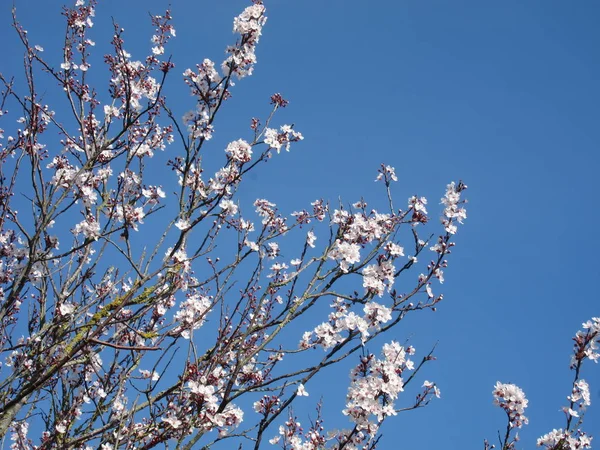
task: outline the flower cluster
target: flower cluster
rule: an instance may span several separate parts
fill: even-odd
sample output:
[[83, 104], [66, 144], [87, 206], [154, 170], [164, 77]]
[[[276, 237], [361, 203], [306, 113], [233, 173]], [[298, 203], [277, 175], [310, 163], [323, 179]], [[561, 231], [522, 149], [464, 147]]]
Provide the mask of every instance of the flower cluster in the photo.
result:
[[83, 234], [86, 239], [90, 239], [97, 240], [100, 235], [100, 224], [93, 215], [89, 214], [82, 221], [75, 225], [73, 232], [76, 235]]
[[376, 181], [384, 180], [387, 185], [391, 181], [398, 181], [398, 179], [395, 172], [395, 168], [391, 166], [382, 164], [380, 169], [378, 169], [378, 174], [375, 180]]
[[442, 204], [445, 206], [443, 218], [441, 219], [447, 233], [455, 234], [457, 230], [456, 222], [462, 224], [464, 219], [466, 219], [466, 209], [462, 205], [466, 202], [461, 199], [461, 192], [468, 187], [460, 181], [457, 186], [453, 181], [447, 187], [446, 195], [441, 200]]
[[378, 330], [382, 324], [389, 322], [392, 318], [391, 314], [392, 310], [386, 306], [373, 302], [368, 302], [363, 309], [364, 315], [360, 316], [353, 311], [350, 311], [349, 304], [341, 298], [337, 298], [331, 306], [333, 310], [329, 315], [329, 321], [319, 325], [312, 331], [305, 332], [300, 343], [300, 348], [307, 348], [319, 346], [326, 350], [338, 344], [346, 339], [345, 333], [359, 332], [363, 343], [367, 340], [370, 335], [369, 330]]
[[525, 397], [524, 392], [517, 386], [513, 384], [505, 384], [498, 381], [495, 386], [493, 392], [494, 400], [494, 404], [504, 409], [508, 416], [511, 428], [521, 428], [522, 425], [528, 423], [528, 418], [523, 414], [528, 405], [528, 401]]
[[248, 7], [238, 16], [234, 20], [233, 32], [241, 34], [241, 39], [238, 46], [231, 46], [227, 48], [228, 57], [222, 63], [222, 71], [225, 76], [235, 74], [239, 80], [252, 74], [256, 58], [255, 49], [262, 33], [262, 29], [267, 19], [264, 14], [265, 8], [261, 3], [257, 3]]
[[340, 269], [347, 274], [351, 265], [360, 261], [361, 259], [360, 253], [361, 247], [359, 244], [345, 241], [337, 239], [334, 246], [328, 255], [329, 259], [339, 260]]
[[549, 450], [562, 449], [571, 449], [573, 450], [591, 448], [591, 442], [592, 438], [585, 433], [579, 430], [575, 433], [571, 433], [562, 429], [555, 429], [550, 432], [537, 439], [537, 447], [543, 447]]
[[[289, 418], [284, 424], [279, 427], [279, 435], [269, 440], [269, 443], [273, 445], [279, 443], [283, 449], [306, 450], [325, 448], [324, 446], [330, 438], [323, 435], [322, 419], [318, 418], [313, 423], [309, 430], [305, 430], [297, 419], [290, 410]], [[354, 448], [347, 446], [348, 450]]]
[[256, 412], [265, 416], [265, 417], [269, 415], [278, 410], [281, 402], [279, 397], [273, 395], [269, 396], [265, 394], [261, 399], [253, 403], [253, 408]]
[[[573, 339], [575, 341], [570, 367], [576, 371], [576, 376], [572, 388], [571, 393], [567, 398], [569, 405], [562, 408], [568, 421], [565, 429], [555, 429], [539, 438], [537, 442], [537, 446], [543, 446], [548, 449], [578, 449], [591, 448], [592, 437], [588, 435], [579, 428], [583, 420], [583, 415], [587, 407], [591, 405], [590, 385], [583, 379], [579, 378], [581, 365], [587, 358], [597, 363], [600, 358], [598, 347], [600, 332], [600, 318], [594, 317], [583, 324], [583, 330], [578, 331]], [[573, 418], [579, 418], [575, 428], [571, 425]]]
[[286, 223], [286, 219], [279, 214], [275, 204], [270, 202], [265, 199], [258, 199], [253, 203], [256, 208], [256, 212], [262, 219], [262, 224], [268, 229], [277, 234], [283, 234], [288, 231], [288, 227]]
[[303, 135], [295, 130], [289, 125], [284, 125], [280, 127], [280, 131], [270, 128], [266, 128], [264, 132], [264, 143], [270, 146], [270, 148], [275, 149], [278, 154], [283, 147], [286, 151], [290, 151], [290, 146], [292, 142], [297, 142], [304, 139]]
[[[156, 34], [152, 35], [151, 42], [155, 45], [151, 48], [153, 56], [153, 63], [158, 63], [157, 56], [165, 54], [165, 45], [170, 39], [176, 35], [176, 30], [170, 22], [172, 18], [170, 10], [167, 10], [164, 15], [151, 16], [152, 23], [156, 28]], [[165, 67], [169, 66], [162, 66]]]
[[[111, 80], [111, 88], [114, 97], [119, 98], [122, 103], [118, 108], [119, 110], [141, 112], [145, 106], [142, 101], [147, 100], [152, 104], [156, 101], [160, 90], [160, 84], [154, 77], [150, 76], [151, 68], [140, 61], [134, 61], [130, 60], [131, 54], [121, 49], [120, 58], [115, 58], [111, 65], [113, 73], [113, 77]], [[120, 39], [117, 35], [114, 40]]]
[[245, 141], [241, 139], [231, 142], [227, 147], [225, 151], [230, 157], [234, 161], [241, 163], [245, 163], [251, 161], [252, 152], [251, 145]]
[[[359, 212], [352, 214], [345, 210], [335, 210], [333, 214], [332, 223], [337, 224], [339, 228], [338, 235], [339, 237], [328, 254], [328, 258], [339, 261], [340, 269], [344, 272], [348, 272], [352, 264], [359, 262], [361, 258], [360, 251], [363, 246], [374, 241], [383, 239], [387, 234], [393, 230], [397, 219], [387, 214], [383, 214], [373, 211], [368, 215], [363, 212]], [[367, 271], [366, 278], [373, 278], [378, 269]], [[367, 280], [364, 285], [370, 285], [375, 281]], [[382, 277], [377, 277], [379, 281], [383, 281]], [[387, 270], [382, 268], [381, 273]]]
[[198, 329], [203, 325], [212, 305], [212, 301], [210, 297], [205, 296], [194, 293], [190, 293], [180, 306], [180, 309], [176, 313], [174, 318], [178, 325], [174, 331], [174, 333], [178, 333], [186, 339], [190, 339], [192, 330]]
[[84, 170], [70, 163], [66, 156], [60, 155], [55, 157], [46, 167], [49, 169], [54, 169], [54, 173], [51, 182], [54, 186], [69, 190], [73, 189], [75, 198], [82, 200], [85, 206], [89, 207], [96, 204], [98, 200], [97, 189], [100, 184], [107, 181], [112, 174], [110, 167], [99, 169], [95, 173], [89, 170]]
[[582, 324], [583, 330], [578, 331], [573, 339], [575, 343], [573, 355], [571, 361], [571, 368], [575, 368], [577, 365], [582, 363], [584, 359], [589, 359], [597, 363], [600, 359], [599, 345], [600, 341], [600, 317], [593, 317], [593, 318]]
[[10, 448], [13, 450], [29, 449], [31, 447], [31, 443], [27, 436], [28, 431], [29, 427], [29, 423], [25, 421], [21, 421], [17, 422], [13, 422], [11, 425], [12, 429], [11, 441], [13, 441]]
[[[218, 390], [222, 388], [223, 382], [217, 383], [218, 387], [208, 381], [207, 377], [202, 376], [197, 380], [190, 380], [179, 398], [169, 403], [161, 419], [169, 427], [175, 436], [180, 432], [185, 435], [191, 427], [206, 431], [218, 429], [221, 435], [226, 435], [228, 430], [237, 427], [243, 420], [244, 412], [234, 404], [229, 404], [223, 408], [219, 408], [223, 400]], [[223, 370], [219, 367], [210, 375], [211, 381], [214, 380], [214, 376]]]
[[[371, 430], [384, 420], [388, 416], [397, 414], [393, 403], [404, 388], [402, 375], [405, 371], [414, 369], [414, 363], [406, 356], [415, 353], [412, 347], [408, 350], [393, 340], [392, 342], [383, 346], [382, 352], [383, 358], [378, 360], [373, 354], [361, 357], [361, 363], [351, 371], [351, 385], [348, 390], [346, 407], [343, 411], [356, 425], [359, 430]], [[377, 417], [377, 422], [373, 423], [370, 415]]]
[[183, 74], [185, 83], [190, 87], [191, 95], [197, 97], [198, 101], [195, 110], [187, 112], [183, 117], [183, 122], [187, 125], [190, 136], [192, 139], [201, 138], [208, 140], [212, 138], [214, 128], [211, 122], [211, 117], [215, 112], [220, 99], [224, 94], [223, 88], [220, 83], [221, 78], [214, 66], [214, 62], [206, 58], [202, 63], [197, 65], [197, 73], [187, 68]]
[[376, 294], [380, 297], [383, 297], [386, 285], [389, 291], [392, 289], [395, 278], [395, 267], [391, 261], [384, 258], [379, 258], [377, 264], [373, 264], [368, 266], [363, 269], [363, 286], [366, 292]]

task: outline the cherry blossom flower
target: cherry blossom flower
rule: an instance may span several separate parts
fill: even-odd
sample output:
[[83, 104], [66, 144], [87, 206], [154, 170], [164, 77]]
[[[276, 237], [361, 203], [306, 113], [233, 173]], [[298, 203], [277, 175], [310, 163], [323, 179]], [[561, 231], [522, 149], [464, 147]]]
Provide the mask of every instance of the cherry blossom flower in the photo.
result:
[[165, 193], [160, 186], [148, 186], [148, 188], [142, 189], [142, 195], [148, 199], [148, 204], [157, 204], [161, 198], [165, 198], [166, 194]]
[[308, 231], [307, 236], [306, 242], [311, 248], [315, 248], [316, 236], [313, 231]]
[[441, 394], [439, 389], [436, 384], [427, 380], [426, 379], [423, 383], [422, 387], [433, 390], [435, 397], [440, 398], [441, 398]]
[[[592, 438], [587, 435], [582, 431], [578, 430], [573, 434], [567, 431], [563, 431], [563, 429], [553, 429], [552, 431], [537, 439], [537, 447], [544, 447], [547, 449], [557, 449], [559, 444], [564, 445], [559, 448], [580, 449], [591, 448], [591, 442]], [[567, 444], [567, 448], [563, 446]]]
[[398, 414], [394, 407], [394, 402], [403, 390], [404, 385], [402, 375], [405, 370], [411, 370], [415, 366], [406, 356], [406, 350], [396, 342], [392, 342], [384, 345], [382, 351], [383, 359], [378, 359], [373, 355], [363, 356], [359, 365], [351, 371], [352, 383], [348, 391], [346, 408], [343, 413], [349, 416], [359, 429], [367, 429], [374, 424], [370, 418], [371, 414], [377, 418], [377, 422], [381, 422], [386, 416]]
[[190, 227], [190, 223], [188, 219], [185, 219], [181, 218], [175, 223], [175, 227], [182, 231], [187, 229]]
[[230, 156], [232, 160], [242, 163], [248, 162], [251, 160], [252, 152], [251, 146], [245, 141], [241, 139], [229, 143], [225, 151]]
[[296, 142], [304, 139], [303, 135], [295, 130], [289, 125], [284, 125], [280, 127], [280, 131], [271, 128], [267, 128], [264, 133], [264, 142], [279, 153], [282, 148], [285, 148], [286, 152], [290, 150], [290, 146], [292, 142]]
[[363, 270], [363, 286], [367, 292], [371, 292], [376, 294], [380, 297], [382, 297], [385, 291], [386, 285], [389, 292], [391, 290], [394, 284], [395, 276], [395, 267], [391, 261], [383, 260], [376, 264], [368, 265]]
[[96, 219], [93, 215], [89, 214], [84, 220], [75, 225], [73, 231], [74, 235], [83, 234], [85, 238], [90, 239], [98, 240], [100, 233], [100, 225]]
[[350, 265], [351, 265], [360, 261], [360, 246], [357, 244], [344, 241], [337, 239], [333, 248], [328, 254], [328, 258], [338, 260], [340, 265], [340, 269], [344, 272], [348, 272]]
[[300, 396], [309, 396], [308, 392], [306, 391], [304, 386], [303, 384], [299, 384], [297, 390], [297, 395]]
[[381, 169], [378, 170], [379, 173], [375, 180], [375, 181], [379, 181], [385, 179], [386, 183], [389, 183], [390, 180], [394, 181], [398, 181], [398, 179], [395, 172], [395, 168], [391, 166], [387, 165], [388, 166], [382, 165]]
[[455, 234], [457, 230], [456, 223], [462, 224], [464, 219], [466, 219], [466, 209], [460, 205], [466, 203], [461, 198], [461, 192], [468, 187], [461, 182], [457, 185], [453, 182], [447, 186], [447, 190], [445, 196], [440, 200], [445, 207], [442, 222], [447, 232], [451, 234]]
[[173, 429], [178, 429], [183, 423], [180, 419], [176, 417], [176, 415], [172, 413], [168, 413], [167, 415], [162, 417], [161, 420], [166, 423], [170, 425]]
[[264, 16], [265, 8], [262, 4], [258, 3], [248, 7], [238, 16], [234, 20], [233, 31], [244, 36], [242, 45], [234, 47], [229, 47], [226, 52], [230, 54], [222, 64], [222, 71], [225, 76], [233, 73], [240, 79], [252, 74], [256, 60], [255, 49], [261, 35], [262, 28], [266, 22], [266, 16]]
[[222, 200], [219, 205], [222, 209], [225, 214], [230, 216], [234, 216], [238, 211], [238, 206], [231, 200]]
[[575, 341], [573, 354], [571, 362], [571, 367], [574, 368], [586, 358], [598, 363], [600, 359], [599, 345], [600, 327], [600, 317], [593, 317], [592, 319], [582, 324], [583, 330], [578, 331], [573, 340]]
[[517, 386], [513, 384], [505, 384], [498, 381], [495, 386], [493, 392], [495, 405], [500, 407], [506, 411], [510, 422], [511, 427], [521, 428], [523, 424], [528, 424], [528, 418], [523, 414], [528, 405], [528, 401], [525, 397], [524, 392]]
[[212, 303], [210, 298], [196, 293], [188, 294], [187, 299], [181, 303], [179, 311], [176, 312], [175, 319], [178, 324], [175, 330], [179, 334], [186, 339], [190, 339], [192, 330], [199, 329], [205, 322], [207, 313], [209, 312]]
[[115, 212], [116, 218], [120, 221], [118, 222], [126, 223], [126, 225], [131, 227], [133, 230], [138, 231], [138, 224], [143, 224], [143, 218], [146, 217], [142, 207], [135, 207], [128, 204], [124, 206], [119, 204], [120, 205], [116, 205]]
[[588, 384], [585, 380], [581, 379], [575, 382], [573, 387], [572, 394], [567, 399], [575, 403], [580, 402], [580, 408], [583, 409], [586, 407], [591, 405], [590, 389]]

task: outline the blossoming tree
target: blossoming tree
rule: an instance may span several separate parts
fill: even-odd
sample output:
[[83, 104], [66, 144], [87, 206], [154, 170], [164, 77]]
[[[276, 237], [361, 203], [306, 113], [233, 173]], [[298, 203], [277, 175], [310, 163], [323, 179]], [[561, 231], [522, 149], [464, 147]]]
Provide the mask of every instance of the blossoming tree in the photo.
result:
[[[321, 198], [286, 217], [268, 198], [244, 205], [237, 195], [247, 174], [304, 138], [292, 125], [276, 124], [277, 111], [289, 104], [281, 94], [273, 94], [265, 119], [252, 118], [216, 159], [221, 168], [210, 173], [206, 149], [218, 123], [216, 119], [238, 80], [251, 75], [256, 61], [255, 52], [266, 18], [263, 2], [255, 1], [233, 20], [237, 37], [220, 66], [207, 59], [182, 74], [194, 101], [181, 120], [163, 96], [164, 83], [180, 76], [165, 50], [175, 33], [170, 12], [150, 17], [155, 30], [150, 53], [140, 61], [126, 51], [125, 30], [114, 24], [110, 52], [103, 57], [111, 76], [104, 85], [91, 86], [94, 44], [90, 37], [96, 2], [80, 0], [63, 11], [67, 26], [62, 55], [45, 57], [44, 48], [31, 41], [13, 11], [13, 23], [25, 53], [24, 89], [4, 73], [0, 111], [5, 129], [0, 132], [0, 347], [4, 359], [0, 369], [0, 437], [10, 436], [13, 449], [93, 449], [208, 448], [221, 440], [244, 449], [275, 445], [285, 449], [376, 448], [380, 424], [400, 411], [423, 407], [440, 394], [436, 383], [420, 379], [419, 372], [435, 356], [426, 352], [414, 362], [415, 348], [391, 340], [376, 352], [371, 346], [373, 339], [388, 332], [410, 314], [435, 307], [443, 298], [433, 286], [443, 281], [457, 228], [466, 217], [463, 182], [449, 184], [442, 199], [441, 224], [430, 230], [427, 199], [412, 195], [400, 209], [393, 199], [394, 168], [382, 164], [376, 177], [385, 199], [386, 210], [370, 210], [364, 200], [333, 206]], [[320, 413], [308, 429], [303, 429], [290, 408], [296, 398], [308, 395], [311, 380], [321, 371], [333, 371], [346, 358], [354, 361], [344, 414], [348, 417], [348, 429], [327, 432]], [[579, 375], [583, 360], [596, 359], [600, 320], [594, 319], [578, 334], [572, 368], [576, 371], [565, 427], [540, 438], [539, 444], [553, 449], [589, 447], [589, 438], [580, 428], [584, 408], [590, 403], [588, 384]], [[496, 402], [508, 415], [507, 432], [499, 441], [503, 448], [515, 448], [515, 429], [526, 423], [524, 394], [517, 386], [498, 383], [493, 391]], [[37, 89], [40, 77], [56, 86], [63, 99], [55, 105], [46, 105]], [[156, 152], [168, 153], [168, 175], [157, 177]], [[418, 384], [416, 398], [401, 398], [407, 385]], [[324, 304], [330, 310], [312, 325], [305, 318], [321, 314]]]

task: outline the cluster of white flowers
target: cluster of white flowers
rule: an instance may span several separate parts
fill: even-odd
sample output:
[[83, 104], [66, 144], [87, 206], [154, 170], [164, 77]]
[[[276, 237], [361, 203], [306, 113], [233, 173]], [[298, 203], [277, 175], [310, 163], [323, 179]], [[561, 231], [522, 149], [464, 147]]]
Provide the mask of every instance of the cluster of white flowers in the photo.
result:
[[194, 164], [191, 164], [188, 169], [185, 173], [185, 177], [183, 174], [183, 167], [179, 166], [176, 166], [177, 171], [179, 176], [178, 182], [180, 186], [184, 186], [188, 187], [203, 199], [206, 199], [208, 196], [207, 186], [202, 179], [202, 171], [197, 168]]
[[591, 400], [589, 384], [585, 380], [581, 379], [574, 383], [574, 386], [572, 391], [572, 395], [567, 398], [573, 402], [580, 402], [581, 407], [586, 407], [591, 405]]
[[231, 73], [235, 74], [239, 79], [251, 75], [256, 61], [255, 49], [261, 35], [263, 27], [267, 19], [264, 13], [266, 8], [261, 4], [257, 3], [248, 7], [238, 16], [234, 20], [233, 32], [243, 35], [238, 46], [231, 46], [227, 48], [228, 57], [224, 60], [221, 67], [225, 77]]
[[[575, 343], [570, 367], [579, 371], [580, 365], [585, 359], [589, 359], [597, 363], [600, 358], [598, 347], [600, 332], [600, 317], [594, 317], [582, 324], [583, 330], [579, 330], [573, 339]], [[580, 429], [555, 429], [538, 439], [537, 445], [550, 449], [560, 448], [577, 449], [591, 448], [591, 442], [592, 438]], [[590, 387], [586, 381], [577, 377], [573, 385], [571, 393], [567, 398], [569, 406], [562, 407], [570, 423], [572, 417], [581, 418], [587, 407], [591, 405]]]
[[[195, 417], [200, 420], [192, 425], [198, 428], [210, 431], [216, 428], [220, 430], [220, 435], [226, 435], [228, 429], [232, 429], [238, 426], [243, 420], [244, 412], [234, 404], [230, 403], [222, 410], [220, 411], [223, 400], [221, 393], [227, 380], [228, 374], [221, 366], [216, 366], [210, 373], [197, 379], [189, 380], [187, 384], [188, 391], [183, 394], [190, 396], [194, 403], [201, 406], [201, 410], [197, 411]], [[165, 421], [180, 421], [185, 422], [191, 419], [190, 415], [170, 403], [169, 414]], [[214, 382], [209, 382], [209, 380], [217, 380]]]
[[266, 252], [267, 257], [270, 259], [275, 259], [280, 253], [280, 249], [279, 245], [275, 242], [269, 242], [266, 247], [267, 251]]
[[231, 158], [234, 161], [241, 163], [245, 163], [251, 161], [252, 152], [252, 148], [250, 144], [243, 139], [239, 139], [228, 144], [228, 145], [225, 151]]
[[141, 61], [130, 61], [131, 54], [125, 51], [121, 53], [122, 60], [116, 65], [111, 83], [115, 92], [123, 93], [128, 95], [123, 95], [122, 101], [128, 105], [123, 104], [122, 108], [126, 110], [131, 107], [136, 111], [141, 111], [144, 106], [142, 103], [144, 99], [154, 102], [159, 92], [160, 84], [155, 79], [149, 75], [149, 68], [144, 65]]
[[[17, 234], [12, 230], [4, 230], [0, 232], [0, 253], [2, 257], [0, 260], [0, 283], [7, 283], [12, 280], [13, 273], [16, 271], [23, 261], [28, 255], [28, 251], [26, 247], [17, 245], [23, 243], [17, 236]], [[4, 293], [1, 289], [0, 293]]]
[[118, 118], [120, 114], [120, 108], [116, 107], [113, 105], [104, 105], [103, 109], [106, 117], [106, 120], [110, 121], [113, 118]]
[[464, 219], [466, 219], [466, 209], [462, 205], [466, 202], [461, 199], [461, 192], [468, 187], [461, 182], [457, 185], [453, 182], [447, 185], [447, 190], [444, 197], [440, 200], [445, 207], [444, 214], [442, 218], [442, 222], [447, 232], [451, 234], [455, 234], [457, 230], [456, 222], [462, 224]]
[[504, 409], [507, 414], [508, 415], [511, 427], [521, 428], [522, 425], [528, 423], [528, 419], [524, 414], [525, 409], [528, 405], [528, 401], [525, 397], [523, 390], [514, 384], [505, 384], [498, 381], [495, 386], [493, 392], [494, 400], [494, 404]]
[[186, 84], [190, 85], [191, 95], [196, 96], [200, 95], [205, 97], [205, 96], [211, 93], [213, 83], [220, 83], [221, 78], [214, 66], [214, 62], [209, 59], [204, 59], [202, 63], [197, 65], [197, 73], [188, 68], [184, 71], [183, 75], [186, 79]]
[[276, 204], [272, 203], [265, 199], [257, 199], [254, 203], [255, 208], [256, 206], [256, 211], [259, 216], [263, 218], [262, 222], [265, 226], [271, 219], [271, 218], [275, 216], [275, 210]]
[[127, 397], [122, 394], [117, 394], [113, 399], [111, 403], [111, 408], [112, 412], [116, 417], [120, 417], [124, 416], [127, 412], [126, 405], [128, 401]]
[[280, 131], [270, 128], [266, 128], [264, 132], [264, 142], [279, 153], [283, 146], [287, 152], [290, 150], [290, 146], [292, 142], [296, 142], [304, 139], [303, 135], [295, 130], [289, 125], [284, 125], [280, 127]]
[[600, 359], [600, 352], [598, 352], [600, 339], [600, 317], [593, 317], [592, 319], [582, 324], [583, 330], [579, 330], [574, 338], [575, 344], [570, 367], [575, 368], [578, 361], [582, 361], [587, 358], [597, 363]]
[[211, 116], [214, 112], [219, 99], [223, 92], [220, 84], [221, 78], [214, 66], [214, 62], [209, 59], [205, 59], [202, 63], [197, 65], [197, 73], [188, 68], [183, 73], [185, 83], [190, 87], [192, 97], [197, 97], [198, 101], [196, 109], [188, 112], [183, 117], [183, 121], [187, 126], [190, 137], [195, 138], [211, 139], [214, 131], [214, 127], [211, 123]]
[[98, 170], [95, 174], [90, 171], [82, 170], [71, 164], [65, 156], [60, 155], [53, 158], [52, 162], [47, 165], [46, 167], [55, 171], [51, 181], [54, 186], [60, 187], [66, 189], [75, 189], [75, 196], [83, 201], [84, 205], [88, 207], [97, 203], [98, 197], [97, 193], [95, 189], [100, 183], [107, 181], [112, 174], [112, 170], [109, 167]]
[[179, 311], [176, 312], [174, 318], [178, 325], [174, 331], [186, 339], [190, 339], [191, 335], [191, 331], [200, 328], [204, 323], [212, 303], [211, 298], [206, 296], [200, 295], [196, 293], [193, 293], [188, 295], [187, 299], [181, 303]]
[[344, 241], [337, 239], [333, 248], [328, 254], [329, 259], [339, 260], [340, 269], [344, 272], [348, 272], [350, 265], [351, 265], [360, 261], [360, 250], [361, 248], [359, 244]]
[[[361, 363], [351, 371], [351, 385], [348, 391], [346, 408], [343, 413], [349, 416], [359, 429], [372, 429], [373, 425], [381, 422], [385, 417], [397, 414], [393, 403], [398, 397], [399, 393], [403, 391], [404, 384], [402, 376], [405, 370], [414, 370], [414, 363], [406, 356], [413, 353], [414, 349], [410, 347], [410, 353], [402, 346], [393, 340], [390, 344], [384, 344], [382, 351], [383, 359], [378, 359], [373, 355], [361, 357]], [[371, 416], [378, 418], [376, 423], [372, 423]]]
[[256, 212], [262, 219], [262, 224], [274, 231], [283, 234], [288, 231], [288, 227], [286, 223], [286, 219], [279, 214], [278, 213], [275, 204], [270, 202], [265, 199], [258, 199], [253, 203], [256, 208]]
[[93, 215], [89, 214], [82, 221], [75, 225], [73, 232], [76, 235], [83, 234], [86, 239], [92, 239], [97, 240], [100, 235], [100, 224]]
[[369, 265], [364, 268], [362, 273], [363, 277], [363, 286], [368, 293], [374, 293], [381, 297], [384, 295], [386, 285], [389, 292], [391, 290], [394, 284], [395, 276], [395, 267], [390, 260], [379, 259], [379, 261], [375, 264]]
[[223, 211], [224, 214], [230, 216], [234, 216], [237, 214], [238, 210], [238, 205], [233, 202], [232, 200], [224, 199], [219, 204], [219, 205]]
[[153, 23], [157, 26], [156, 33], [152, 36], [151, 41], [154, 45], [151, 50], [154, 56], [158, 56], [164, 54], [165, 50], [164, 46], [169, 39], [176, 36], [176, 29], [168, 22], [171, 18], [170, 11], [168, 11], [165, 17], [158, 15], [152, 18]]
[[[198, 103], [196, 110], [189, 111], [184, 115], [182, 119], [185, 124], [187, 124], [187, 128], [191, 138], [195, 139], [198, 138], [202, 138], [209, 141], [212, 137], [214, 132], [214, 127], [210, 122], [210, 118], [209, 114], [203, 105], [203, 103]], [[187, 72], [183, 74], [186, 75]]]
[[[200, 381], [192, 380], [188, 381], [187, 386], [189, 390], [184, 393], [186, 397], [190, 396], [194, 403], [201, 405], [202, 410], [197, 412], [196, 417], [201, 421], [192, 423], [190, 414], [185, 414], [186, 408], [181, 408], [173, 402], [169, 403], [165, 413], [160, 419], [174, 429], [183, 429], [192, 426], [208, 431], [218, 427], [223, 434], [227, 428], [233, 428], [243, 421], [243, 411], [234, 405], [230, 404], [222, 411], [218, 412], [222, 400], [218, 394], [215, 386], [206, 383], [204, 376]], [[217, 367], [217, 371], [223, 370]]]
[[145, 213], [142, 207], [135, 207], [128, 204], [123, 206], [119, 204], [115, 208], [115, 215], [118, 221], [127, 225], [125, 226], [131, 227], [133, 230], [138, 231], [138, 224], [143, 224], [143, 218], [145, 217]]
[[163, 128], [157, 124], [153, 124], [152, 126], [142, 126], [137, 132], [137, 139], [131, 142], [129, 146], [130, 155], [140, 158], [149, 157], [153, 157], [155, 150], [165, 151], [167, 143], [171, 144], [174, 140], [169, 128]]
[[333, 310], [329, 315], [329, 321], [319, 325], [312, 331], [305, 332], [300, 343], [300, 348], [307, 348], [319, 346], [326, 350], [336, 345], [347, 338], [343, 335], [347, 332], [358, 331], [361, 335], [361, 339], [363, 343], [367, 340], [370, 335], [369, 330], [379, 330], [381, 325], [391, 320], [391, 309], [375, 302], [370, 302], [365, 305], [363, 309], [364, 315], [360, 316], [353, 311], [350, 312], [348, 303], [341, 298], [337, 298], [331, 306]]
[[239, 176], [240, 174], [238, 166], [234, 165], [228, 165], [220, 169], [215, 173], [214, 177], [210, 178], [208, 184], [209, 190], [207, 191], [219, 195], [230, 196], [232, 192], [232, 186], [239, 182]]
[[279, 397], [275, 395], [267, 396], [269, 395], [265, 395], [259, 400], [253, 403], [253, 407], [254, 411], [260, 414], [268, 415], [272, 413], [278, 409], [281, 402]]
[[[328, 258], [333, 259], [339, 262], [340, 268], [343, 272], [348, 272], [351, 265], [360, 261], [360, 251], [362, 246], [376, 240], [381, 239], [394, 228], [394, 223], [391, 216], [373, 211], [368, 216], [362, 212], [351, 214], [344, 210], [335, 210], [333, 214], [332, 223], [338, 225], [340, 229], [342, 238], [336, 240], [335, 244], [328, 253]], [[385, 277], [379, 277], [380, 273], [387, 272], [387, 264], [386, 267], [382, 267], [380, 271], [371, 269], [366, 270], [365, 287], [379, 285], [377, 280], [382, 281]], [[392, 248], [395, 256], [403, 254], [403, 248], [396, 246]], [[387, 280], [393, 282], [393, 277]], [[375, 289], [377, 293], [381, 290]]]
[[564, 407], [563, 411], [571, 417], [580, 417], [587, 407], [591, 405], [590, 389], [588, 384], [583, 378], [578, 380], [573, 383], [572, 393], [567, 398], [574, 407]]
[[135, 172], [129, 169], [127, 169], [120, 173], [118, 177], [121, 189], [121, 193], [124, 195], [137, 195], [140, 190], [141, 184], [141, 177]]
[[308, 231], [310, 232], [306, 233], [306, 242], [310, 248], [315, 248], [315, 241], [317, 240], [317, 236], [312, 231]]
[[[568, 431], [563, 431], [563, 429], [555, 429], [536, 440], [538, 448], [543, 446], [547, 449], [568, 449], [573, 450], [591, 448], [591, 442], [592, 438], [585, 433], [579, 430], [573, 434]], [[559, 444], [563, 444], [559, 447], [557, 445]]]
[[333, 216], [332, 222], [339, 225], [343, 232], [343, 236], [344, 240], [352, 242], [367, 243], [383, 238], [389, 232], [393, 230], [394, 226], [394, 219], [388, 214], [383, 214], [373, 210], [368, 216], [361, 212], [353, 214], [343, 210], [335, 210]]
[[90, 28], [94, 26], [91, 17], [95, 17], [95, 10], [93, 4], [85, 5], [85, 0], [77, 0], [76, 5], [77, 9], [74, 10], [77, 14], [70, 18], [71, 22], [70, 25], [80, 31], [81, 31], [86, 27]]
[[309, 224], [313, 218], [320, 222], [324, 220], [326, 212], [329, 210], [328, 205], [323, 202], [324, 201], [320, 199], [310, 203], [313, 208], [312, 214], [306, 210], [298, 211], [293, 212], [291, 215], [296, 218], [296, 222], [299, 224]]
[[160, 199], [166, 197], [166, 194], [160, 186], [150, 186], [142, 189], [142, 195], [148, 199], [147, 204], [153, 205], [159, 203]]
[[385, 180], [386, 183], [389, 183], [390, 179], [392, 181], [398, 181], [398, 179], [395, 172], [395, 168], [391, 166], [382, 164], [381, 168], [378, 170], [378, 174], [375, 180], [376, 181]]
[[411, 196], [408, 200], [408, 208], [421, 213], [426, 214], [428, 213], [426, 206], [428, 202], [428, 200], [424, 197]]
[[14, 441], [11, 445], [11, 450], [21, 450], [30, 448], [30, 443], [27, 435], [29, 427], [29, 423], [25, 421], [20, 421], [18, 422], [13, 422], [11, 425], [12, 430], [11, 441]]
[[404, 248], [400, 246], [393, 242], [389, 242], [385, 245], [385, 249], [389, 254], [390, 256], [395, 257], [404, 256]]

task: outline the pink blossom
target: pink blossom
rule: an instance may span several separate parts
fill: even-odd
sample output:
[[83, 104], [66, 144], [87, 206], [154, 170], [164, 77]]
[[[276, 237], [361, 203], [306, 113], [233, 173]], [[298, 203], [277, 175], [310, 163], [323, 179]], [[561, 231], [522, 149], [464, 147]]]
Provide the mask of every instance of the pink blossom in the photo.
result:
[[511, 427], [521, 428], [523, 424], [527, 424], [528, 420], [524, 413], [525, 408], [527, 408], [528, 402], [523, 391], [517, 386], [513, 384], [505, 384], [498, 381], [493, 391], [494, 399], [494, 404], [505, 410], [509, 418]]

